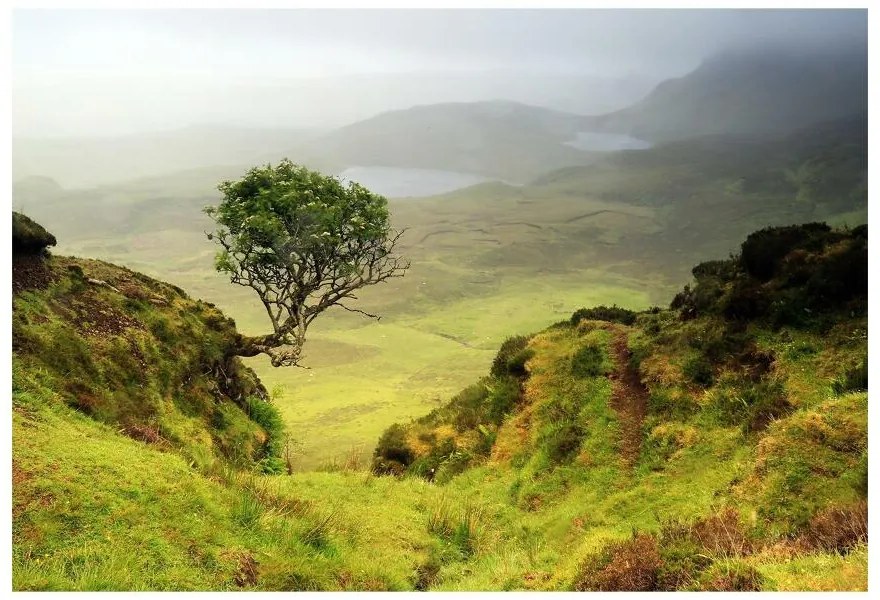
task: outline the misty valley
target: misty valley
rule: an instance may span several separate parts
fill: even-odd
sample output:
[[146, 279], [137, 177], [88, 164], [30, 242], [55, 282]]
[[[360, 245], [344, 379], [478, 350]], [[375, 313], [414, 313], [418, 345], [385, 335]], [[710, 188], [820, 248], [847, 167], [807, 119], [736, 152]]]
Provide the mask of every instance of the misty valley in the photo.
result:
[[389, 198], [416, 197], [428, 197], [450, 192], [492, 180], [478, 175], [451, 171], [424, 169], [374, 166], [362, 167], [348, 167], [338, 175], [341, 179], [356, 182]]
[[[218, 15], [197, 22], [173, 13], [76, 16], [32, 15], [16, 20], [20, 58], [12, 157], [12, 586], [13, 590], [494, 591], [865, 591], [868, 585], [868, 77], [865, 11], [830, 11], [842, 34], [803, 11], [557, 11], [522, 13], [434, 11], [420, 17], [407, 10], [381, 21], [356, 13], [243, 11], [235, 35]], [[95, 32], [119, 28], [155, 38], [155, 77], [179, 77], [159, 40], [209, 40], [225, 31], [243, 63], [262, 37], [274, 39], [282, 62], [317, 43], [329, 65], [360, 65], [358, 57], [400, 56], [396, 44], [432, 65], [451, 60], [462, 73], [430, 79], [433, 67], [399, 67], [402, 72], [289, 76], [327, 96], [325, 106], [275, 73], [246, 94], [245, 76], [200, 119], [187, 102], [213, 89], [195, 75], [174, 99], [125, 101], [124, 77], [108, 70], [102, 85], [119, 81], [106, 121], [141, 118], [144, 131], [48, 136], [36, 133], [55, 124], [36, 71], [53, 65], [29, 38], [48, 44], [49, 31], [77, 32], [89, 24]], [[456, 40], [472, 54], [431, 47], [431, 32]], [[645, 34], [624, 52], [600, 33]], [[295, 29], [312, 20], [295, 48], [274, 24]], [[603, 76], [575, 70], [606, 54]], [[351, 48], [322, 38], [324, 31], [348, 32]], [[514, 25], [529, 53], [502, 42]], [[108, 36], [105, 49], [137, 43]], [[692, 21], [715, 35], [690, 36]], [[194, 67], [219, 58], [189, 55]]]

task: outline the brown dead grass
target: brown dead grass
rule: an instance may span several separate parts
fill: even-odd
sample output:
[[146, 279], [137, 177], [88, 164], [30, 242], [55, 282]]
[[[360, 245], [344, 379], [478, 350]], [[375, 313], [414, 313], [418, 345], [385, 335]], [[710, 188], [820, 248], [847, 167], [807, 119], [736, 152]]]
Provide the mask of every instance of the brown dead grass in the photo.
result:
[[861, 500], [850, 504], [830, 506], [816, 513], [810, 520], [806, 532], [798, 538], [798, 545], [808, 550], [820, 550], [831, 551], [845, 554], [861, 543], [868, 543], [868, 508], [866, 500]]
[[574, 586], [577, 591], [651, 591], [656, 589], [658, 573], [662, 563], [656, 541], [653, 536], [646, 534], [639, 534], [628, 540], [611, 544], [605, 548], [599, 556], [591, 556], [582, 564]]

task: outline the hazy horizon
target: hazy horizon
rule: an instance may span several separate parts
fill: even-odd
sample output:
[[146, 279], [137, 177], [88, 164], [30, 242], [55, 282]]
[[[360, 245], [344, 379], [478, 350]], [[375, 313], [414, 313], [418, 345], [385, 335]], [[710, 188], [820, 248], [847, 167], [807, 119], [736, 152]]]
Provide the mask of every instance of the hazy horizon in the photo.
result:
[[20, 10], [13, 15], [13, 136], [18, 137], [96, 137], [165, 131], [214, 123], [232, 127], [329, 129], [385, 112], [426, 103], [509, 100], [582, 114], [601, 114], [636, 102], [662, 80], [683, 75], [711, 56], [732, 49], [781, 48], [823, 48], [864, 43], [868, 35], [865, 10], [388, 10]]

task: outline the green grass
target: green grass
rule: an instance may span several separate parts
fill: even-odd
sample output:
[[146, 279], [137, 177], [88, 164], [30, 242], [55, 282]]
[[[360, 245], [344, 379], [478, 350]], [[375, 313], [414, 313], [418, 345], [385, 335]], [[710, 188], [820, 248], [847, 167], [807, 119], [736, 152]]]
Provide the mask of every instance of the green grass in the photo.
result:
[[[15, 297], [14, 329], [18, 342], [13, 369], [13, 581], [15, 589], [140, 590], [569, 590], [581, 579], [585, 562], [632, 537], [634, 530], [661, 540], [668, 522], [697, 522], [730, 508], [757, 545], [755, 553], [739, 556], [709, 554], [710, 565], [695, 575], [693, 586], [731, 586], [732, 574], [758, 574], [763, 589], [865, 589], [867, 578], [866, 548], [859, 544], [845, 556], [797, 545], [822, 510], [860, 500], [866, 495], [867, 393], [834, 388], [834, 381], [861, 364], [867, 345], [865, 317], [844, 317], [826, 332], [750, 326], [742, 339], [726, 332], [716, 315], [683, 322], [671, 311], [640, 314], [633, 325], [551, 318], [563, 322], [528, 338], [521, 390], [506, 418], [454, 429], [456, 407], [441, 412], [422, 428], [449, 431], [463, 450], [477, 432], [494, 435], [488, 455], [475, 453], [458, 468], [443, 467], [433, 484], [416, 475], [383, 478], [338, 462], [331, 471], [262, 476], [254, 454], [249, 463], [234, 453], [213, 454], [214, 440], [200, 437], [207, 430], [234, 449], [250, 434], [248, 413], [268, 434], [281, 428], [273, 412], [250, 406], [246, 414], [227, 401], [205, 421], [195, 405], [171, 394], [162, 406], [174, 416], [163, 427], [177, 430], [181, 445], [148, 444], [122, 436], [115, 420], [131, 413], [135, 388], [107, 400], [107, 412], [88, 417], [65, 390], [65, 373], [87, 381], [89, 364], [113, 391], [137, 371], [107, 335], [96, 343], [74, 328], [71, 311], [88, 291], [71, 275], [40, 292], [25, 292]], [[485, 306], [503, 307], [516, 292], [502, 282], [499, 296], [460, 299], [449, 314], [440, 305], [431, 313], [436, 331], [420, 329], [430, 322], [405, 312], [390, 320], [351, 329], [330, 319], [318, 339], [327, 339], [327, 357], [312, 370], [268, 371], [312, 379], [325, 374], [336, 383], [322, 392], [349, 402], [333, 406], [280, 405], [293, 432], [324, 422], [320, 435], [344, 440], [350, 429], [332, 427], [371, 397], [379, 408], [358, 421], [365, 437], [412, 408], [393, 405], [388, 397], [351, 394], [355, 382], [371, 392], [370, 374], [395, 372], [388, 356], [397, 356], [403, 368], [425, 366], [412, 341], [440, 340], [458, 353], [467, 348], [480, 366], [460, 365], [486, 375], [499, 340], [542, 319], [539, 297], [558, 283], [517, 292], [529, 312], [503, 315], [508, 326], [490, 346], [494, 328]], [[719, 334], [728, 345], [752, 339], [756, 350], [774, 355], [772, 376], [795, 401], [791, 411], [757, 432], [717, 410], [718, 394], [747, 389], [737, 364], [712, 359], [718, 377], [704, 388], [668, 373], [680, 372], [684, 358], [712, 348]], [[103, 288], [88, 297], [142, 319], [156, 340], [164, 339], [184, 357], [203, 342], [222, 347], [229, 332], [218, 312], [149, 283], [173, 299], [170, 307], [143, 307]], [[652, 398], [642, 430], [642, 451], [632, 468], [621, 457], [622, 423], [610, 402], [615, 383], [604, 374], [623, 370], [612, 346], [624, 334]], [[157, 355], [144, 383], [157, 392], [177, 375]], [[596, 369], [573, 369], [573, 360], [585, 347], [598, 349]], [[79, 263], [113, 282], [131, 275], [102, 263]], [[460, 396], [460, 409], [494, 398], [491, 390]], [[360, 380], [341, 377], [352, 364], [373, 365]], [[596, 288], [597, 303], [612, 304], [613, 288]], [[441, 352], [431, 378], [448, 365]], [[193, 460], [197, 447], [209, 453], [210, 460]], [[54, 354], [39, 340], [54, 335]], [[404, 378], [393, 380], [403, 391], [414, 385]], [[636, 294], [616, 303], [637, 307]], [[502, 381], [489, 378], [482, 383], [499, 390]], [[687, 401], [693, 408], [683, 411], [669, 407]], [[208, 380], [190, 384], [194, 396]], [[588, 303], [580, 295], [568, 311]], [[73, 263], [67, 259], [54, 259], [59, 268]], [[373, 352], [345, 349], [374, 346]]]
[[[299, 431], [305, 452], [299, 466], [311, 469], [335, 454], [362, 447], [366, 454], [386, 424], [423, 414], [484, 373], [498, 343], [510, 335], [538, 330], [584, 306], [615, 303], [632, 309], [666, 303], [687, 279], [695, 257], [724, 257], [747, 233], [763, 225], [825, 218], [853, 223], [865, 213], [859, 138], [847, 130], [829, 134], [810, 132], [745, 152], [725, 139], [682, 142], [646, 151], [619, 153], [596, 165], [555, 170], [520, 188], [492, 182], [434, 198], [392, 199], [389, 206], [395, 225], [405, 230], [401, 249], [413, 264], [407, 277], [362, 291], [358, 307], [384, 316], [379, 324], [349, 313], [326, 313], [315, 323], [305, 350], [308, 371], [278, 371], [259, 359], [249, 362], [269, 386], [285, 388], [279, 403], [289, 425]], [[212, 270], [214, 247], [203, 235], [213, 224], [199, 209], [218, 200], [217, 182], [236, 173], [216, 168], [55, 195], [28, 200], [30, 211], [59, 238], [58, 252], [103, 258], [180, 285], [193, 295], [218, 304], [248, 335], [266, 332], [268, 324], [254, 293], [226, 281]], [[833, 180], [840, 185], [814, 184]]]

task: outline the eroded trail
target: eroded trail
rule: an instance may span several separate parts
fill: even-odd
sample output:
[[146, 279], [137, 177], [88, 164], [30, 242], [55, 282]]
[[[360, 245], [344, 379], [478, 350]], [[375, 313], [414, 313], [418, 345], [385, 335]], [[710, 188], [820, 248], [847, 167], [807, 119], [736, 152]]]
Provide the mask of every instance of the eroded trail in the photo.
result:
[[610, 347], [615, 367], [614, 373], [610, 377], [612, 384], [611, 406], [616, 412], [621, 425], [621, 455], [627, 466], [632, 467], [638, 459], [642, 440], [642, 427], [647, 411], [648, 391], [639, 378], [638, 371], [630, 362], [631, 353], [628, 348], [626, 330], [616, 327], [612, 330], [615, 335]]

